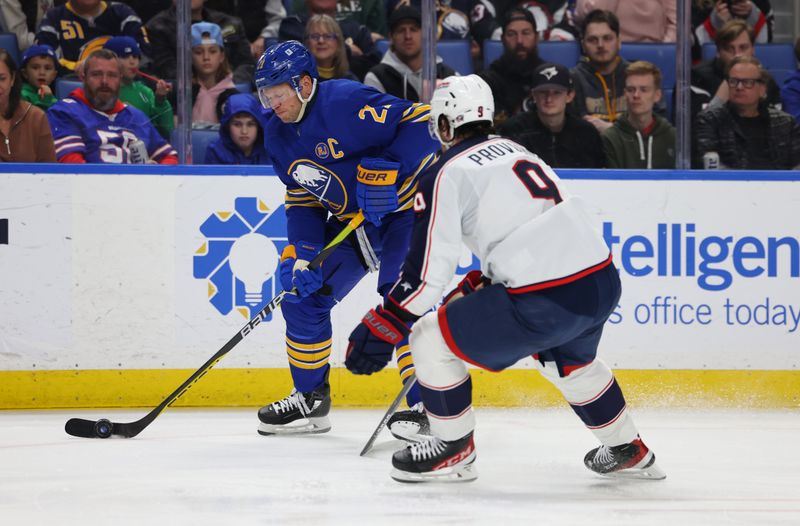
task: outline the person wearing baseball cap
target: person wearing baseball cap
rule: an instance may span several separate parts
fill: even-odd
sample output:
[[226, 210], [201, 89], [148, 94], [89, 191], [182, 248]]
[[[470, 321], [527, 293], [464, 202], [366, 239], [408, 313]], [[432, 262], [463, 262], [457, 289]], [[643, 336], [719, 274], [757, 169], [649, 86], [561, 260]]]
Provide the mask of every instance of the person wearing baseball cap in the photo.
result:
[[494, 95], [495, 109], [495, 122], [499, 124], [506, 119], [524, 111], [523, 103], [530, 93], [530, 83], [534, 69], [542, 63], [537, 51], [538, 40], [536, 23], [531, 12], [523, 8], [512, 8], [507, 12], [502, 25], [502, 40], [504, 51], [502, 56], [490, 64], [480, 75], [490, 86]]
[[58, 73], [57, 57], [53, 48], [48, 45], [33, 45], [28, 48], [23, 55], [20, 70], [23, 81], [21, 93], [21, 98], [40, 108], [44, 111], [56, 103], [57, 99], [54, 95], [54, 83]]
[[119, 58], [122, 70], [119, 100], [137, 108], [146, 114], [162, 137], [168, 140], [174, 127], [172, 104], [166, 98], [172, 86], [163, 80], [146, 75], [154, 84], [153, 89], [142, 81], [136, 80], [137, 76], [144, 75], [140, 73], [139, 68], [142, 53], [136, 40], [128, 36], [116, 36], [111, 38], [104, 44], [103, 48], [114, 52]]
[[193, 126], [206, 127], [218, 124], [221, 114], [221, 102], [230, 95], [237, 93], [233, 80], [233, 76], [231, 68], [225, 53], [225, 45], [220, 25], [208, 22], [197, 22], [192, 25], [191, 32], [193, 84], [193, 105], [192, 118]]
[[563, 64], [545, 63], [535, 69], [530, 79], [531, 95], [535, 104], [534, 108], [511, 118], [498, 126], [498, 133], [517, 142], [536, 154], [552, 167], [573, 168], [601, 168], [607, 166], [600, 134], [593, 125], [579, 118], [572, 112], [568, 110], [568, 105], [574, 100], [575, 94], [573, 80], [568, 69]]

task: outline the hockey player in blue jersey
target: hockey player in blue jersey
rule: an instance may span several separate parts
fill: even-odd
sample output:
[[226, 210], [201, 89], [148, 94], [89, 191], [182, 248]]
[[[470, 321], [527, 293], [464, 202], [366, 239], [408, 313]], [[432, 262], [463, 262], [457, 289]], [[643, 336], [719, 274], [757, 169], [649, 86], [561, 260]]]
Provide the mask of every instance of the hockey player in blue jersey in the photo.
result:
[[[328, 380], [332, 335], [330, 311], [369, 271], [378, 270], [378, 292], [385, 295], [396, 279], [408, 247], [413, 223], [413, 200], [417, 190], [419, 176], [433, 161], [439, 145], [427, 134], [428, 106], [388, 96], [355, 81], [335, 80], [319, 83], [314, 59], [303, 45], [294, 40], [273, 45], [258, 61], [255, 80], [262, 105], [275, 111], [264, 130], [265, 141], [276, 172], [286, 186], [286, 208], [289, 245], [283, 255], [278, 274], [285, 290], [297, 289], [297, 296], [286, 295], [282, 308], [286, 326], [286, 351], [295, 388], [290, 395], [259, 410], [260, 434], [319, 433], [329, 431], [330, 390]], [[427, 431], [427, 420], [421, 408], [418, 388], [414, 385], [407, 398], [410, 410], [396, 412], [388, 424], [391, 433], [410, 440]], [[367, 220], [346, 243], [339, 246], [317, 271], [305, 269], [309, 262], [360, 208]], [[394, 342], [401, 379], [405, 382], [414, 371], [406, 338]]]
[[[603, 327], [619, 301], [621, 286], [606, 243], [582, 199], [571, 195], [550, 167], [520, 145], [502, 137], [491, 136], [494, 105], [491, 89], [479, 76], [449, 77], [438, 86], [431, 101], [431, 128], [446, 151], [422, 178], [415, 202], [417, 217], [411, 244], [398, 281], [381, 304], [367, 314], [351, 335], [345, 365], [356, 374], [369, 374], [381, 369], [391, 357], [392, 341], [409, 334], [408, 323], [414, 323], [410, 341], [418, 382], [434, 438], [394, 453], [392, 477], [402, 482], [465, 481], [476, 479], [471, 377], [464, 362], [492, 371], [500, 371], [531, 355], [540, 373], [560, 390], [575, 412], [603, 445], [587, 453], [583, 461], [590, 470], [603, 475], [658, 479], [666, 477], [655, 463], [655, 456], [641, 440], [612, 371], [596, 355]], [[471, 271], [435, 312], [427, 312], [439, 302], [456, 269], [462, 241], [481, 261], [481, 271]]]

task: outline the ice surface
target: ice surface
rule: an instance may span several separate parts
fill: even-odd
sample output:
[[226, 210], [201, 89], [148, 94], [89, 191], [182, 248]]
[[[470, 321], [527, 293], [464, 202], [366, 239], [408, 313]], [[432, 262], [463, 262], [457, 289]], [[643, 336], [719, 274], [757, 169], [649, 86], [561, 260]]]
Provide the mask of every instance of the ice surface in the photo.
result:
[[4, 525], [234, 525], [265, 524], [298, 525], [425, 525], [429, 524], [506, 526], [510, 524], [616, 526], [632, 524], [649, 526], [800, 525], [800, 411], [691, 411], [638, 410], [633, 413], [641, 432], [668, 476], [664, 481], [620, 481], [600, 478], [582, 467], [582, 456], [597, 443], [567, 407], [559, 410], [477, 409], [477, 481], [463, 484], [402, 484], [389, 479], [391, 452], [402, 445], [384, 431], [368, 457], [357, 456], [382, 415], [382, 410], [333, 409], [333, 431], [323, 435], [285, 437], [256, 435], [256, 410], [168, 410], [135, 439], [80, 439], [67, 436], [62, 429], [68, 417], [105, 418], [121, 422], [137, 420], [149, 410], [0, 411], [0, 523]]

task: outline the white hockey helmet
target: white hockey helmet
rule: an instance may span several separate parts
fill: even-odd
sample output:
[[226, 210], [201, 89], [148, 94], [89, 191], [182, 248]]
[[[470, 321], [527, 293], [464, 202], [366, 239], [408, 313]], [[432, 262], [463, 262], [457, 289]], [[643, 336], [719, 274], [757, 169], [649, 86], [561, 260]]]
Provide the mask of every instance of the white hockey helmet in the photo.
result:
[[[493, 123], [494, 109], [493, 95], [490, 87], [482, 78], [474, 74], [464, 76], [451, 76], [442, 80], [434, 91], [430, 104], [431, 108], [430, 114], [429, 129], [432, 137], [438, 139], [443, 145], [448, 146], [452, 144], [456, 129], [467, 123], [482, 121]], [[449, 123], [450, 137], [442, 137], [439, 124], [442, 115]]]

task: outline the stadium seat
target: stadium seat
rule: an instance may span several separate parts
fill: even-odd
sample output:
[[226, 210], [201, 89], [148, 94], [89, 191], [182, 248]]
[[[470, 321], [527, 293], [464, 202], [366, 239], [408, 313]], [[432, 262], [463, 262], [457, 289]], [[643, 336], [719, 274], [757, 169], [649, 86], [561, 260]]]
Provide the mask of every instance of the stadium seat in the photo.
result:
[[79, 80], [71, 79], [57, 79], [55, 89], [55, 95], [57, 99], [62, 99], [67, 97], [73, 90], [77, 88], [82, 87], [83, 83]]
[[241, 93], [247, 94], [251, 94], [254, 92], [253, 88], [250, 83], [236, 83], [235, 86], [236, 90], [240, 92]]
[[782, 87], [785, 79], [796, 70], [780, 69], [774, 68], [776, 69], [770, 69], [769, 71], [778, 86]]
[[643, 60], [654, 64], [662, 71], [662, 88], [673, 87], [676, 81], [676, 69], [675, 44], [667, 43], [623, 43], [621, 49], [620, 55], [625, 59], [631, 62], [638, 60]]
[[[467, 40], [442, 40], [437, 43], [437, 54], [442, 57], [445, 64], [446, 64], [462, 75], [470, 74], [474, 72], [470, 50], [470, 42]], [[376, 48], [382, 57], [390, 47], [390, 42], [386, 39], [382, 39], [375, 42]]]
[[[199, 130], [191, 130], [192, 160], [192, 164], [198, 165], [204, 163], [206, 150], [210, 142], [217, 138], [219, 135], [218, 130], [205, 129]], [[178, 131], [176, 128], [172, 133], [170, 138], [170, 142], [177, 150], [177, 135]]]
[[538, 43], [538, 54], [543, 61], [564, 65], [568, 68], [572, 68], [577, 65], [581, 57], [582, 51], [580, 45], [577, 41], [546, 41]]
[[662, 101], [665, 106], [666, 110], [666, 116], [668, 120], [672, 121], [673, 94], [674, 91], [672, 87], [662, 89]]
[[13, 33], [0, 33], [0, 48], [5, 49], [14, 60], [15, 63], [19, 68], [21, 56], [16, 35]]
[[[538, 43], [538, 53], [542, 60], [563, 65], [569, 68], [574, 67], [580, 59], [581, 55], [581, 49], [579, 43], [575, 41], [544, 41]], [[490, 64], [501, 56], [503, 52], [503, 45], [501, 41], [485, 39], [483, 45], [483, 63], [484, 69], [489, 67]]]

